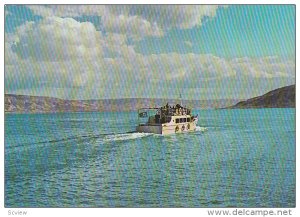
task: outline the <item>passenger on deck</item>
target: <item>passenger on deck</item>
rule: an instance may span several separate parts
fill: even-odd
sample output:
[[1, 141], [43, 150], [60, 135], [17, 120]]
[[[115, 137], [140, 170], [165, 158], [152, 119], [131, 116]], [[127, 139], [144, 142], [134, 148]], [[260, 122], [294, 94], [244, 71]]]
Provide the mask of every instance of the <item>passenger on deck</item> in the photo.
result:
[[188, 109], [187, 114], [190, 115], [191, 111], [192, 110]]

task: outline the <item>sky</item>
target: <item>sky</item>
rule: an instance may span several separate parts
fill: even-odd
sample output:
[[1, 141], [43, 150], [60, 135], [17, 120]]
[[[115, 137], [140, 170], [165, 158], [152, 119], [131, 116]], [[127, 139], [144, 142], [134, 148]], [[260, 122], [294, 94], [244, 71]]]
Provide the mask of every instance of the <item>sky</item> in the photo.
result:
[[245, 99], [263, 94], [277, 88], [295, 83], [295, 5], [290, 5], [5, 5], [5, 93], [42, 96], [49, 96], [67, 99], [139, 98], [178, 98], [181, 92], [183, 99]]

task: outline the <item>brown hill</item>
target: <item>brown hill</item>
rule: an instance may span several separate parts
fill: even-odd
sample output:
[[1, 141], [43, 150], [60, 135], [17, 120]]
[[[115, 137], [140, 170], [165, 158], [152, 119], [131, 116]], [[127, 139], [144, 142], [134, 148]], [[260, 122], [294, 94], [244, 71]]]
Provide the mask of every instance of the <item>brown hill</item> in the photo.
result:
[[[5, 112], [16, 113], [43, 113], [66, 112], [83, 112], [106, 111], [135, 111], [139, 108], [144, 107], [151, 107], [164, 106], [167, 102], [170, 104], [175, 104], [179, 102], [178, 99], [160, 99], [138, 98], [110, 99], [88, 100], [68, 100], [50, 97], [5, 94]], [[216, 108], [225, 107], [237, 102], [239, 101], [237, 100], [219, 99], [221, 100], [182, 100], [183, 104], [194, 109], [199, 108]]]
[[261, 96], [255, 97], [244, 101], [239, 102], [235, 105], [228, 108], [236, 108], [240, 109], [247, 108], [287, 108], [291, 107], [294, 108], [295, 106], [295, 85], [289, 85], [291, 86], [287, 86], [273, 90]]

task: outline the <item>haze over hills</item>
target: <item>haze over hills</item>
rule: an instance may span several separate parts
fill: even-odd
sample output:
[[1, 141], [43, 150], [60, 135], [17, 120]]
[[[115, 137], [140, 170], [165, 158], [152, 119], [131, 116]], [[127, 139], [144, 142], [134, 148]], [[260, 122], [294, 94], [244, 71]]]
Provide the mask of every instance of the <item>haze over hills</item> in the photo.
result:
[[[135, 111], [139, 108], [146, 107], [159, 107], [164, 105], [167, 103], [171, 104], [175, 104], [179, 103], [179, 99], [160, 99], [138, 98], [112, 99], [88, 100], [68, 100], [50, 97], [36, 96], [17, 95], [11, 94], [5, 94], [5, 112], [18, 113], [43, 113], [66, 112], [80, 112], [109, 111]], [[183, 105], [193, 108], [203, 108], [201, 109], [210, 108], [219, 108], [229, 106], [233, 104], [238, 102], [240, 100], [232, 100], [222, 99], [220, 100], [182, 100]]]
[[[139, 108], [146, 107], [159, 107], [164, 105], [167, 103], [172, 104], [176, 104], [180, 102], [179, 99], [160, 99], [138, 98], [110, 99], [88, 100], [68, 100], [51, 97], [5, 94], [5, 112], [12, 113], [44, 113], [67, 112], [84, 112], [107, 111], [135, 111]], [[243, 101], [235, 99], [205, 100], [182, 100], [183, 105], [187, 106], [194, 109], [233, 108], [280, 108], [295, 107], [295, 85], [285, 86], [271, 91], [261, 96], [256, 97]]]
[[295, 106], [295, 85], [289, 85], [291, 86], [287, 86], [273, 90], [261, 96], [255, 97], [244, 101], [239, 102], [235, 105], [228, 108], [282, 108], [290, 108], [288, 107], [294, 108]]

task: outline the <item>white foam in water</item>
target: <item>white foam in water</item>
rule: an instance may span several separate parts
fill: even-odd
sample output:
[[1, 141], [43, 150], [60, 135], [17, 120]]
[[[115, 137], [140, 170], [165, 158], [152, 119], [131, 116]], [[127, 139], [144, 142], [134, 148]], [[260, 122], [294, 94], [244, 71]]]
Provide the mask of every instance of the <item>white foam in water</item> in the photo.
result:
[[196, 130], [194, 131], [200, 132], [204, 132], [208, 130], [206, 127], [204, 127], [196, 126]]
[[107, 141], [121, 141], [135, 139], [145, 137], [153, 134], [149, 133], [125, 133], [123, 134], [107, 135], [104, 140]]
[[[131, 140], [146, 137], [151, 135], [158, 136], [162, 136], [162, 135], [150, 133], [142, 133], [136, 132], [134, 133], [125, 133], [110, 135], [106, 135], [104, 139], [104, 141], [118, 141]], [[198, 126], [197, 125], [195, 131], [198, 132], [203, 132], [207, 131], [207, 128]]]

